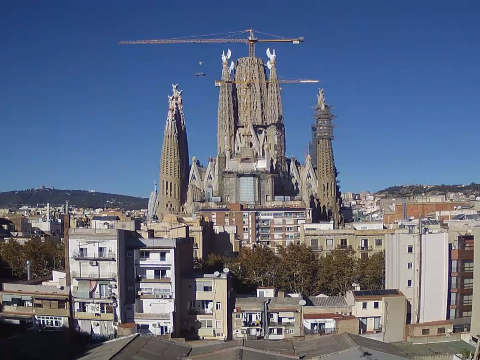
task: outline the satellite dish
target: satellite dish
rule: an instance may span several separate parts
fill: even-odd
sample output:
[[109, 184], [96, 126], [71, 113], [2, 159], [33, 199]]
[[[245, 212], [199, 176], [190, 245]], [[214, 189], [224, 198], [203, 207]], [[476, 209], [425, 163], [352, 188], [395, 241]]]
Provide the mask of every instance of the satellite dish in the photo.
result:
[[223, 271], [226, 275], [227, 274], [230, 272], [229, 268], [224, 268]]
[[215, 277], [219, 277], [220, 275], [221, 274], [217, 271], [215, 271], [214, 274]]
[[299, 301], [299, 305], [304, 306], [306, 305], [306, 301], [302, 299], [302, 300]]

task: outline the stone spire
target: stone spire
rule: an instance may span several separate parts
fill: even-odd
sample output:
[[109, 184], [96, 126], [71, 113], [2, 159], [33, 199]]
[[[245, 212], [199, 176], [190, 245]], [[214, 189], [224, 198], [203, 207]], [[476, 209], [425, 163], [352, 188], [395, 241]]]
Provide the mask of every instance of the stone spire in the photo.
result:
[[188, 189], [188, 177], [190, 168], [189, 163], [189, 157], [188, 144], [185, 120], [183, 109], [182, 94], [183, 90], [177, 90], [178, 85], [172, 85], [173, 91], [173, 96], [177, 112], [176, 117], [177, 127], [179, 136], [178, 137], [180, 153], [181, 163], [181, 188], [180, 197], [182, 205], [186, 202], [186, 197]]
[[[220, 87], [218, 109], [218, 121], [217, 142], [218, 150], [217, 148], [218, 155], [224, 155], [227, 150], [231, 150], [234, 145], [234, 131], [235, 127], [234, 114], [234, 96], [232, 83], [221, 83]], [[226, 54], [222, 52], [222, 74], [221, 81], [227, 81], [231, 80], [234, 65], [233, 61], [228, 68], [228, 61], [231, 56], [231, 52], [229, 49]]]
[[282, 106], [280, 90], [280, 85], [277, 77], [276, 66], [276, 58], [275, 49], [271, 53], [269, 47], [266, 52], [269, 59], [267, 66], [270, 71], [270, 75], [268, 84], [267, 101], [266, 123], [269, 127], [267, 129], [267, 134], [269, 145], [269, 151], [274, 161], [274, 165], [283, 169], [285, 166], [285, 142], [283, 118]]
[[336, 178], [337, 173], [334, 160], [332, 144], [333, 134], [333, 129], [332, 120], [336, 117], [331, 114], [330, 107], [326, 104], [323, 89], [320, 89], [317, 97], [318, 101], [314, 113], [316, 132], [314, 137], [317, 167], [316, 171], [318, 182], [317, 194], [321, 209], [321, 219], [326, 220], [333, 220], [336, 227], [338, 227], [341, 221], [340, 206], [340, 193], [337, 185]]
[[169, 108], [165, 126], [162, 148], [160, 171], [160, 187], [158, 197], [158, 202], [157, 215], [159, 219], [168, 214], [179, 214], [182, 206], [181, 196], [182, 182], [182, 170], [181, 147], [179, 141], [179, 117], [178, 108], [176, 104], [174, 96], [169, 96]]

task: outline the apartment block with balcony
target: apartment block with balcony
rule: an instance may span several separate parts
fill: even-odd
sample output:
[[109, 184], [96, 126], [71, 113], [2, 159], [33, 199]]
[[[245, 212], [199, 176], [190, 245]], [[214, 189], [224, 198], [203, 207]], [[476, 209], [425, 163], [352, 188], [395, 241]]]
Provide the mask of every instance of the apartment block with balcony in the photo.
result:
[[320, 255], [324, 256], [333, 250], [342, 249], [353, 249], [356, 253], [356, 257], [369, 257], [376, 253], [384, 251], [385, 247], [385, 235], [393, 231], [385, 229], [375, 229], [357, 230], [353, 228], [349, 229], [335, 229], [325, 226], [329, 224], [305, 224], [301, 230], [301, 242], [309, 247]]
[[472, 317], [473, 287], [474, 255], [474, 234], [469, 235], [459, 235], [453, 244], [449, 244], [449, 256], [450, 262], [448, 272], [449, 287], [448, 302], [448, 319], [467, 318]]
[[231, 296], [232, 289], [231, 278], [228, 273], [222, 272], [216, 272], [213, 274], [206, 274], [187, 277], [182, 280], [182, 306], [187, 305], [178, 313], [181, 318], [181, 330], [182, 336], [189, 338], [227, 340], [231, 339], [231, 319], [233, 300]]
[[69, 323], [70, 307], [69, 296], [70, 292], [68, 287], [64, 286], [33, 284], [17, 283], [3, 283], [0, 296], [1, 300], [0, 313], [0, 318], [2, 322], [9, 323], [24, 323], [33, 325], [33, 328], [37, 330], [69, 328]]
[[395, 289], [387, 289], [385, 290], [369, 290], [351, 291], [347, 292], [346, 297], [347, 304], [352, 306], [352, 313], [359, 321], [359, 334], [367, 334], [371, 338], [385, 342], [402, 342], [405, 338], [405, 331], [407, 311], [407, 301], [404, 295], [399, 291]]
[[257, 296], [244, 296], [240, 295], [236, 297], [234, 310], [232, 316], [232, 329], [233, 339], [257, 339], [262, 338], [270, 340], [281, 340], [303, 335], [302, 316], [302, 307], [307, 302], [301, 297], [284, 297], [283, 292], [278, 292], [278, 298], [275, 289], [271, 288], [257, 288]]
[[129, 240], [127, 252], [127, 266], [133, 265], [134, 275], [127, 290], [127, 301], [133, 303], [133, 312], [127, 320], [137, 324], [139, 332], [146, 334], [175, 336], [179, 332], [180, 318], [179, 310], [181, 302], [180, 297], [181, 290], [180, 283], [180, 277], [187, 275], [193, 268], [193, 243], [191, 239], [185, 238], [174, 239], [156, 238], [137, 238]]
[[115, 334], [117, 325], [125, 321], [125, 305], [122, 301], [126, 292], [124, 255], [125, 239], [131, 236], [131, 232], [126, 230], [77, 228], [69, 230], [68, 252], [69, 256], [68, 266], [71, 285], [73, 314], [75, 326], [80, 332], [86, 333], [95, 338], [112, 338]]
[[247, 208], [240, 204], [230, 204], [229, 208], [209, 209], [204, 209], [200, 212], [212, 222], [216, 233], [217, 234], [212, 245], [214, 253], [224, 253], [237, 252], [240, 246], [247, 247], [253, 247], [259, 244], [270, 247], [275, 248], [280, 245], [285, 246], [300, 242], [300, 228], [303, 223], [311, 223], [311, 209], [296, 207]]

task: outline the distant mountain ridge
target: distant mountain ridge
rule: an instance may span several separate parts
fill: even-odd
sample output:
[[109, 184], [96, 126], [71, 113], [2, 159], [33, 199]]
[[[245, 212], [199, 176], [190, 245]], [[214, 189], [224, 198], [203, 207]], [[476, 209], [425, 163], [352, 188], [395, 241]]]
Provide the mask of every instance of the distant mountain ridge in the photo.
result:
[[439, 195], [449, 193], [463, 193], [468, 196], [472, 195], [476, 196], [480, 196], [480, 185], [473, 182], [468, 185], [409, 185], [393, 186], [376, 192], [375, 194], [380, 196], [391, 197], [405, 197], [419, 195]]
[[148, 198], [143, 198], [124, 195], [105, 193], [93, 191], [79, 190], [66, 190], [54, 189], [42, 187], [43, 188], [3, 192], [0, 192], [0, 208], [12, 208], [17, 209], [23, 206], [31, 206], [44, 205], [49, 202], [52, 206], [59, 206], [64, 204], [68, 200], [71, 206], [87, 208], [120, 208], [126, 210], [147, 209]]

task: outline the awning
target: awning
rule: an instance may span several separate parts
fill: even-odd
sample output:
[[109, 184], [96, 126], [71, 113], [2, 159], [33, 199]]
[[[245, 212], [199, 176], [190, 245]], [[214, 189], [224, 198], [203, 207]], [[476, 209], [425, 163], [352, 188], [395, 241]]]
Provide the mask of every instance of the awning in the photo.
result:
[[23, 295], [22, 297], [21, 295], [21, 300], [26, 301], [32, 301], [32, 296], [27, 296]]
[[2, 294], [2, 301], [10, 301], [8, 302], [12, 301], [12, 295], [10, 294]]

